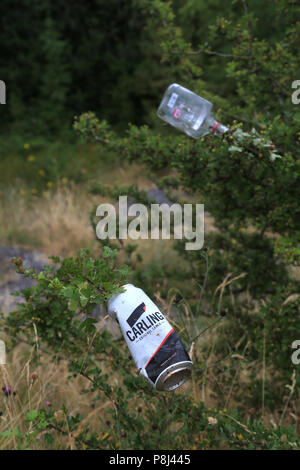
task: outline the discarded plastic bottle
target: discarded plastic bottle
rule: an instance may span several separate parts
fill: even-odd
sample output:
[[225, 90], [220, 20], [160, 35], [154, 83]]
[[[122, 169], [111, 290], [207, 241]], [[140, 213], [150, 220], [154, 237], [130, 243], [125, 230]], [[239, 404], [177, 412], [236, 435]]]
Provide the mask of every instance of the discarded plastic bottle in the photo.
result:
[[220, 137], [230, 129], [215, 120], [211, 113], [212, 112], [213, 104], [200, 96], [176, 83], [172, 83], [167, 89], [159, 106], [157, 113], [158, 117], [167, 122], [171, 125], [181, 130], [193, 138], [198, 139], [209, 133], [212, 133]]

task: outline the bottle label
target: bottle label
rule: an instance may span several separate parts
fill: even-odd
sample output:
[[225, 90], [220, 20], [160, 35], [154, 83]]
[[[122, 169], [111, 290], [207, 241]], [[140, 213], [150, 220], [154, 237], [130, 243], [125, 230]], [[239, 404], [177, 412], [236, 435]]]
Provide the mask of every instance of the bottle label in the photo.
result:
[[198, 130], [201, 125], [203, 121], [203, 117], [201, 114], [196, 121], [192, 128], [195, 130]]
[[175, 104], [178, 97], [178, 94], [174, 93], [173, 92], [167, 104], [168, 107], [173, 108]]
[[179, 119], [180, 118], [182, 114], [182, 110], [179, 108], [175, 108], [172, 114], [174, 115], [172, 116], [176, 119]]

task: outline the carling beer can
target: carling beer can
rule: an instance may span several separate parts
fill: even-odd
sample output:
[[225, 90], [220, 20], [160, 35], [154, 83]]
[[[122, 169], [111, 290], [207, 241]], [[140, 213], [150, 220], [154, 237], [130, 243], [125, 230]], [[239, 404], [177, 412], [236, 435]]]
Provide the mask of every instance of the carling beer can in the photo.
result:
[[129, 349], [140, 373], [152, 384], [154, 388], [160, 391], [168, 391], [173, 390], [181, 385], [190, 377], [193, 364], [183, 346], [178, 335], [159, 309], [145, 293], [142, 289], [136, 287], [131, 284], [127, 284], [123, 287], [126, 291], [115, 295], [108, 301], [108, 314], [118, 321]]

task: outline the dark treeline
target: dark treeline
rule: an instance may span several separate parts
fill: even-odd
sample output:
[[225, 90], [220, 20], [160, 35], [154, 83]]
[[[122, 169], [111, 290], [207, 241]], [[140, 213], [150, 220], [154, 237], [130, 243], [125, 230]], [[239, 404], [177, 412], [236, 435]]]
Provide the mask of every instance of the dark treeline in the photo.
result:
[[[64, 125], [69, 127], [74, 115], [83, 111], [92, 110], [121, 129], [125, 128], [129, 122], [153, 124], [153, 113], [165, 86], [174, 79], [166, 64], [161, 64], [157, 32], [148, 25], [147, 8], [143, 8], [144, 1], [130, 0], [99, 0], [73, 1], [3, 0], [0, 4], [0, 78], [7, 84], [7, 106], [1, 108], [0, 123], [2, 131], [13, 124], [14, 130], [55, 131]], [[236, 20], [242, 12], [240, 2], [227, 2], [223, 5], [220, 1], [201, 2], [194, 0], [173, 0], [177, 23], [182, 27], [187, 39], [195, 46], [209, 39], [210, 26], [218, 16], [229, 15]], [[205, 81], [220, 94], [235, 97], [231, 82], [224, 80], [225, 58], [202, 55], [196, 59], [203, 68]], [[284, 24], [277, 20], [275, 28], [272, 22], [272, 2], [265, 4], [255, 0], [251, 4], [251, 11], [264, 17], [264, 25], [258, 24], [256, 34], [267, 38], [278, 37], [284, 29]], [[220, 40], [216, 47], [224, 52], [223, 38], [220, 34]]]
[[152, 100], [151, 87], [146, 84], [153, 78], [147, 70], [147, 58], [144, 49], [145, 34], [143, 30], [145, 21], [138, 9], [133, 7], [133, 1], [121, 0], [90, 0], [83, 2], [76, 0], [71, 2], [43, 0], [27, 0], [9, 1], [3, 0], [0, 5], [0, 52], [1, 58], [0, 77], [7, 84], [7, 106], [0, 116], [1, 127], [9, 122], [27, 122], [29, 127], [43, 127], [42, 123], [51, 129], [60, 126], [63, 121], [70, 120], [74, 114], [86, 109], [93, 109], [114, 123], [136, 121], [135, 116], [141, 117], [146, 114], [147, 102]]

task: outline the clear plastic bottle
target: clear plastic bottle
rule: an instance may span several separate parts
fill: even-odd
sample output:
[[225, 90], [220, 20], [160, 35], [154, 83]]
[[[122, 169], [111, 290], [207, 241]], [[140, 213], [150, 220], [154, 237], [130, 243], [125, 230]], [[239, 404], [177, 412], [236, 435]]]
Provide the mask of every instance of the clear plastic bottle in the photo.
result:
[[211, 113], [212, 112], [213, 104], [200, 96], [185, 88], [178, 84], [172, 83], [167, 89], [157, 111], [157, 116], [171, 125], [181, 130], [193, 138], [198, 139], [209, 133], [212, 133], [220, 137], [230, 129], [215, 120]]

